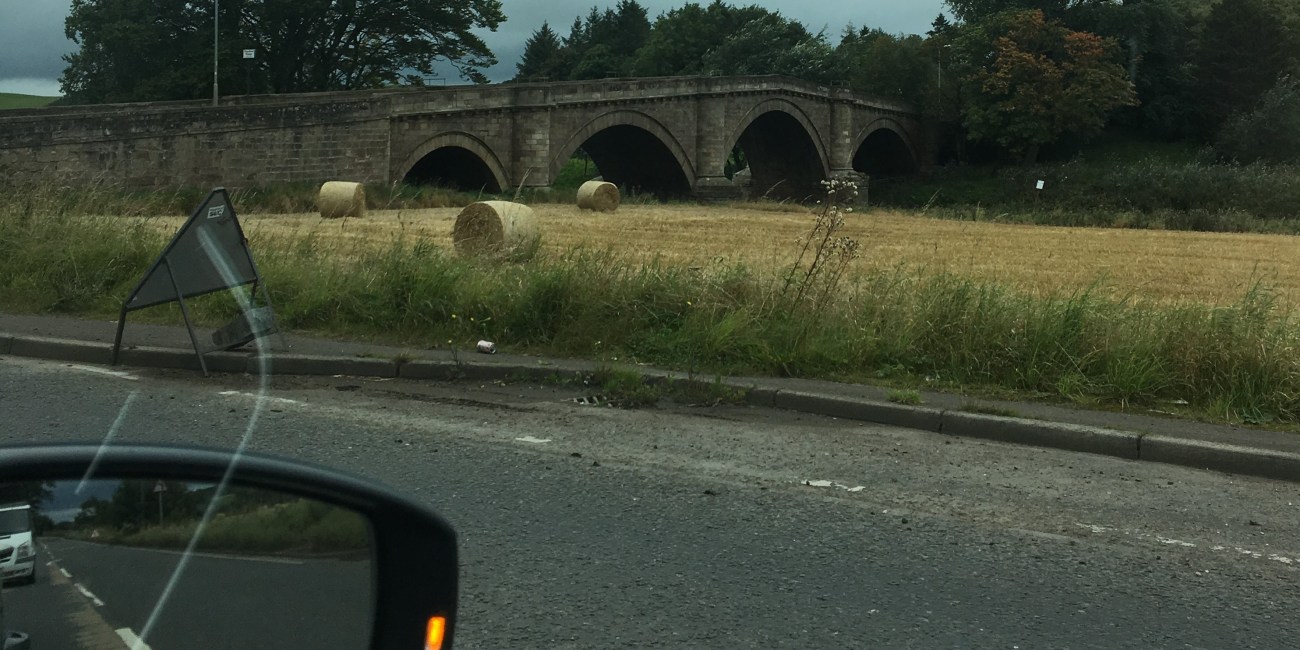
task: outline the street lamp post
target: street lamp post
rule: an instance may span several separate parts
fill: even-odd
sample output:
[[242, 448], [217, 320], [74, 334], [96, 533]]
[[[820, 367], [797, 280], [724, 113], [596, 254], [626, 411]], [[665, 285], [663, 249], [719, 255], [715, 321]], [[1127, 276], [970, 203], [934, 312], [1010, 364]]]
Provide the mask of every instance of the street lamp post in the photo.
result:
[[938, 89], [941, 93], [942, 89], [942, 66], [943, 50], [951, 48], [951, 45], [943, 45], [939, 50], [938, 73]]
[[219, 58], [218, 54], [219, 42], [219, 0], [214, 0], [214, 4], [213, 63], [213, 89], [212, 104], [214, 107], [219, 105], [219, 97], [218, 74]]

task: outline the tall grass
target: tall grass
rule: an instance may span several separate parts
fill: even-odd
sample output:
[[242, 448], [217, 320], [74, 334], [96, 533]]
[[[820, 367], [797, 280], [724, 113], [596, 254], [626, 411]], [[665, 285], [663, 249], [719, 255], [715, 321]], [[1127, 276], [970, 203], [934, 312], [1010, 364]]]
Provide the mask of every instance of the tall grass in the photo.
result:
[[[291, 329], [433, 347], [490, 339], [506, 350], [606, 359], [615, 357], [704, 372], [894, 380], [921, 385], [994, 387], [1088, 403], [1141, 405], [1183, 400], [1202, 414], [1233, 421], [1300, 421], [1300, 333], [1291, 307], [1262, 285], [1225, 307], [1159, 304], [1139, 298], [1111, 299], [1089, 289], [1043, 297], [1026, 295], [998, 284], [946, 273], [898, 269], [850, 271], [834, 283], [833, 300], [810, 302], [786, 288], [787, 273], [722, 262], [701, 268], [658, 262], [634, 263], [610, 251], [578, 248], [512, 264], [468, 261], [412, 236], [397, 236], [385, 247], [366, 242], [341, 250], [306, 231], [287, 236], [254, 236], [253, 248], [272, 291], [282, 324]], [[122, 297], [162, 246], [162, 238], [139, 226], [124, 226], [110, 218], [22, 209], [12, 198], [0, 210], [0, 307], [9, 310], [92, 314], [115, 313]], [[214, 307], [205, 317], [215, 320], [225, 315]]]

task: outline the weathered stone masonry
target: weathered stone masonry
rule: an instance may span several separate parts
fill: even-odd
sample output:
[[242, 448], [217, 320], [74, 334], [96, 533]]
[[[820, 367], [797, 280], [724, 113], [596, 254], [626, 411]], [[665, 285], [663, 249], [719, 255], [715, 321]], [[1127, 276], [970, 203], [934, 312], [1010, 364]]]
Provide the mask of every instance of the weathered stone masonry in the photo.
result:
[[602, 166], [653, 183], [675, 180], [691, 193], [724, 195], [735, 191], [723, 172], [729, 153], [740, 142], [766, 159], [752, 161], [756, 176], [766, 173], [769, 181], [801, 172], [821, 177], [852, 171], [864, 148], [888, 134], [894, 157], [907, 156], [912, 167], [928, 163], [929, 139], [917, 115], [902, 104], [783, 77], [686, 77], [349, 92], [227, 98], [219, 108], [200, 102], [142, 103], [0, 112], [0, 174], [15, 182], [54, 182], [76, 186], [99, 182], [144, 187], [243, 186], [336, 179], [384, 183], [403, 180], [426, 156], [448, 147], [473, 153], [500, 187], [548, 185], [575, 150], [585, 146]]

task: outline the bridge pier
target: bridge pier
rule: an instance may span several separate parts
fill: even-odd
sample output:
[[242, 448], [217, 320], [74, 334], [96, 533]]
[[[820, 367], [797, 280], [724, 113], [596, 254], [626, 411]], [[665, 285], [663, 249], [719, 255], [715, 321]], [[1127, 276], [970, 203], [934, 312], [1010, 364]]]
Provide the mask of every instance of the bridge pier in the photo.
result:
[[742, 198], [742, 188], [724, 176], [697, 177], [693, 194], [695, 198], [706, 201], [718, 201], [737, 200]]

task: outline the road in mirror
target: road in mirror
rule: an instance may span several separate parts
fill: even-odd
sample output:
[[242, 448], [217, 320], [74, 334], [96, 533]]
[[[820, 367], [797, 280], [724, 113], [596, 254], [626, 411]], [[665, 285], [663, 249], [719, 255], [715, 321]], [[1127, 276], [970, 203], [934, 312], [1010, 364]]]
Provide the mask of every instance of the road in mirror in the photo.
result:
[[165, 480], [97, 480], [0, 484], [0, 572], [3, 576], [3, 628], [28, 634], [32, 647], [94, 650], [129, 647], [154, 650], [247, 647], [286, 648], [367, 648], [372, 624], [372, 538], [366, 518], [344, 508], [275, 492], [230, 486], [218, 499], [209, 522], [199, 526], [218, 489], [215, 485]]

